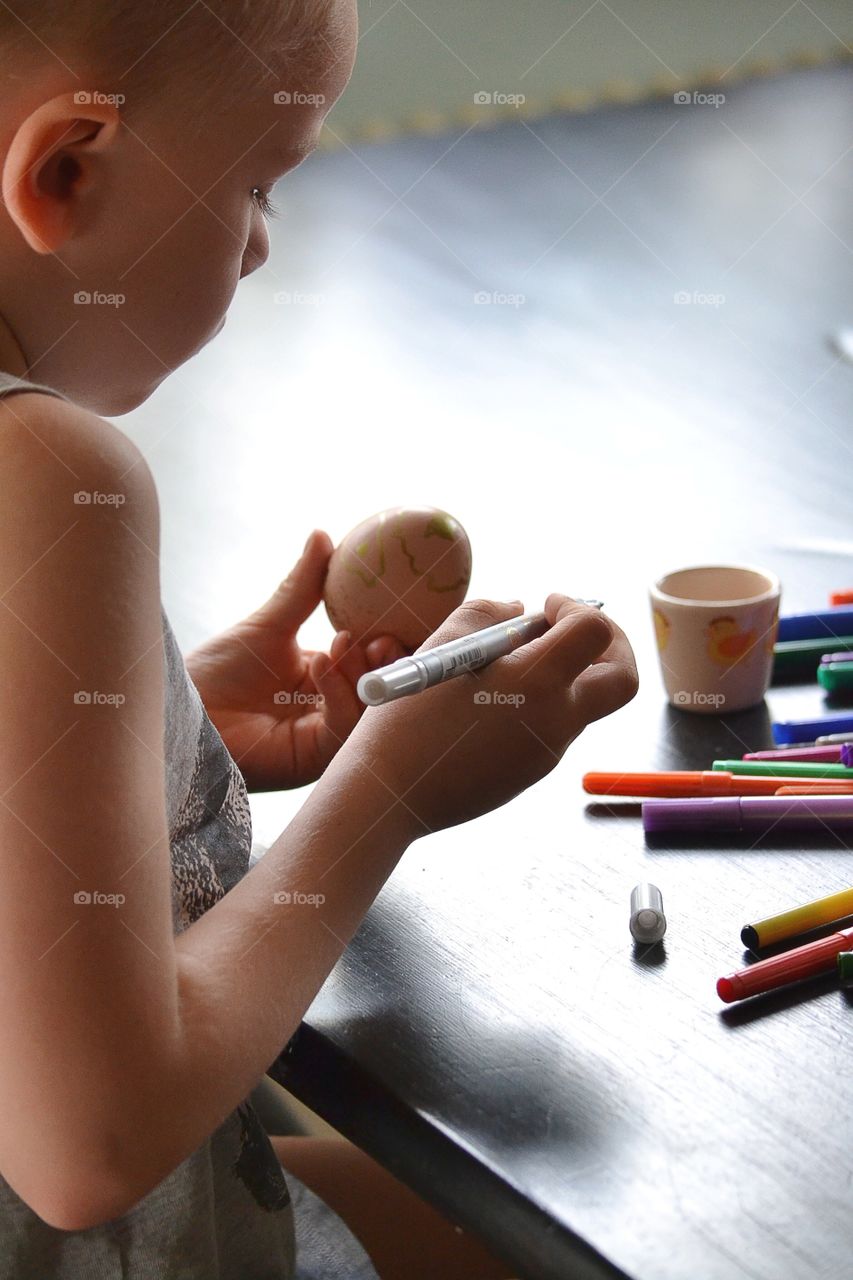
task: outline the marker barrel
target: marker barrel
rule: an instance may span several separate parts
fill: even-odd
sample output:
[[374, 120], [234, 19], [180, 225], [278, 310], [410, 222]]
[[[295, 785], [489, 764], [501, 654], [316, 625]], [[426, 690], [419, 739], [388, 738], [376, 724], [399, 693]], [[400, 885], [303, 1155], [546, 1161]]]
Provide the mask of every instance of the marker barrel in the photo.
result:
[[695, 799], [649, 799], [642, 803], [642, 821], [646, 834], [710, 834], [747, 832], [758, 835], [771, 829], [780, 833], [825, 831], [827, 827], [841, 831], [853, 831], [853, 794], [831, 794], [799, 797], [718, 797]]
[[745, 761], [777, 761], [781, 763], [799, 761], [813, 763], [844, 763], [841, 744], [822, 745], [790, 747], [747, 753], [741, 758]]
[[844, 662], [838, 662], [822, 663], [817, 670], [817, 682], [830, 694], [850, 691], [853, 687], [853, 660]]
[[853, 606], [837, 606], [826, 610], [793, 614], [779, 617], [777, 637], [779, 643], [826, 638], [836, 638], [840, 633], [853, 631]]
[[853, 914], [853, 887], [745, 926], [740, 935], [745, 946], [755, 949], [767, 947], [783, 940], [844, 918]]
[[818, 736], [830, 733], [853, 733], [853, 715], [847, 713], [843, 714], [828, 715], [815, 720], [791, 720], [772, 723], [773, 738], [777, 745], [784, 745], [789, 742], [808, 740], [816, 740]]
[[745, 795], [774, 795], [784, 782], [802, 785], [814, 784], [825, 787], [826, 791], [853, 789], [853, 768], [848, 779], [824, 779], [806, 774], [782, 777], [772, 774], [752, 776], [712, 770], [702, 771], [676, 771], [653, 773], [588, 773], [583, 776], [582, 786], [590, 794], [642, 797], [653, 796], [673, 798], [687, 797]]
[[713, 762], [712, 770], [737, 775], [768, 777], [797, 777], [801, 780], [832, 778], [844, 781], [853, 781], [853, 770], [839, 763], [789, 762], [777, 761], [720, 760]]
[[785, 679], [809, 678], [814, 679], [816, 670], [824, 654], [843, 651], [853, 651], [853, 634], [830, 639], [796, 640], [775, 644], [772, 673], [772, 680]]
[[748, 968], [719, 979], [717, 983], [717, 993], [724, 1002], [728, 1003], [765, 992], [831, 970], [836, 966], [839, 953], [850, 950], [853, 945], [853, 929], [848, 929], [766, 960], [760, 961]]

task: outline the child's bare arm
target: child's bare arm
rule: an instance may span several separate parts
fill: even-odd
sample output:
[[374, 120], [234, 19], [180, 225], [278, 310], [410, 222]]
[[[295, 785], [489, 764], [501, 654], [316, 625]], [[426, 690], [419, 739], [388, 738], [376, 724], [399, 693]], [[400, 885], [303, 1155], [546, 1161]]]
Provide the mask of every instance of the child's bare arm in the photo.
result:
[[[296, 906], [291, 915], [274, 901], [268, 868], [263, 864], [175, 944], [163, 753], [164, 677], [159, 585], [159, 520], [153, 479], [141, 456], [122, 434], [90, 414], [44, 396], [22, 395], [0, 406], [0, 457], [7, 500], [0, 511], [0, 658], [4, 677], [0, 700], [0, 1015], [5, 1031], [0, 1040], [0, 1174], [43, 1219], [62, 1229], [85, 1229], [126, 1212], [196, 1148], [252, 1089], [293, 1031], [406, 844], [385, 789], [367, 775], [348, 785], [342, 769], [339, 789], [301, 812], [284, 839], [288, 885], [329, 895], [323, 925], [311, 908]], [[124, 503], [74, 504], [78, 491], [124, 496]], [[74, 902], [77, 892], [124, 896], [119, 905]], [[125, 702], [74, 702], [79, 691], [124, 695]], [[347, 857], [361, 821], [371, 835]], [[338, 863], [321, 885], [318, 869]]]
[[[296, 817], [258, 866], [175, 941], [172, 933], [170, 864], [163, 766], [163, 661], [159, 590], [157, 495], [147, 466], [120, 433], [79, 410], [21, 395], [13, 418], [0, 406], [0, 455], [14, 499], [0, 513], [2, 548], [0, 652], [5, 679], [0, 710], [0, 850], [0, 1015], [8, 1032], [0, 1041], [0, 1088], [5, 1104], [0, 1133], [0, 1172], [42, 1218], [63, 1229], [82, 1229], [125, 1213], [192, 1152], [249, 1093], [290, 1036], [408, 844], [429, 830], [460, 822], [503, 803], [549, 771], [585, 724], [629, 700], [637, 686], [630, 646], [614, 624], [560, 596], [548, 597], [551, 632], [475, 676], [464, 676], [411, 699], [366, 711]], [[457, 610], [425, 647], [519, 611], [491, 602], [471, 602]], [[126, 493], [121, 509], [73, 506], [77, 489]], [[526, 692], [523, 713], [502, 699], [483, 709], [472, 702], [474, 688]], [[123, 706], [74, 706], [78, 688], [125, 694]], [[78, 889], [125, 895], [121, 907], [74, 904]], [[46, 465], [43, 441], [62, 462]], [[299, 901], [297, 894], [322, 895], [323, 902]]]
[[[156, 1111], [162, 1080], [162, 1061], [179, 1041], [178, 981], [171, 918], [169, 853], [163, 763], [163, 663], [159, 587], [157, 500], [150, 471], [126, 437], [92, 415], [50, 397], [26, 393], [0, 405], [0, 456], [5, 494], [0, 511], [0, 663], [4, 675], [0, 692], [0, 1003], [0, 1094], [5, 1098], [0, 1133], [0, 1172], [27, 1203], [54, 1226], [83, 1226], [122, 1204], [126, 1098]], [[77, 893], [125, 895], [122, 905], [74, 902]], [[111, 496], [111, 501], [74, 502], [79, 492]]]

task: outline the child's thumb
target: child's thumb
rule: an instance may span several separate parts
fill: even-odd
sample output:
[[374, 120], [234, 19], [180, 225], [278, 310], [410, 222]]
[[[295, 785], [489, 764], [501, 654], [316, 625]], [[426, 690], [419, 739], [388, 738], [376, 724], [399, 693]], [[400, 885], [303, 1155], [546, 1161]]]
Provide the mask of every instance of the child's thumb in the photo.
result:
[[268, 601], [255, 612], [253, 620], [263, 625], [275, 625], [295, 632], [314, 610], [321, 600], [328, 564], [333, 548], [329, 535], [322, 531], [314, 530], [309, 536], [299, 560], [287, 576], [279, 585]]

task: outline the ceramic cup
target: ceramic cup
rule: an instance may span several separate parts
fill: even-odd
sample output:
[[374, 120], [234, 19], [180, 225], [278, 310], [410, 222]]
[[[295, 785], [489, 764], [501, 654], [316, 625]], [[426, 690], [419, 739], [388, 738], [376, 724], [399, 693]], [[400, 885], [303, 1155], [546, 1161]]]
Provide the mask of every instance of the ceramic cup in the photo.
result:
[[670, 704], [681, 710], [707, 714], [727, 714], [761, 703], [770, 682], [781, 592], [778, 576], [766, 570], [748, 566], [718, 565], [680, 569], [662, 576], [650, 588], [652, 612], [664, 684]]

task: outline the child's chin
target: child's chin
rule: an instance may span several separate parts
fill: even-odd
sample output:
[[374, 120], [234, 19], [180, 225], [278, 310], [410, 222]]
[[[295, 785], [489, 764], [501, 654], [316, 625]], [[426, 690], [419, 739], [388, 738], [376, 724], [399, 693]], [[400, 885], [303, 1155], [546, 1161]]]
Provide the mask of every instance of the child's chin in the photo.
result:
[[117, 417], [127, 414], [141, 405], [153, 394], [163, 379], [159, 379], [144, 389], [134, 388], [115, 388], [103, 389], [92, 395], [77, 400], [84, 407], [104, 417]]

